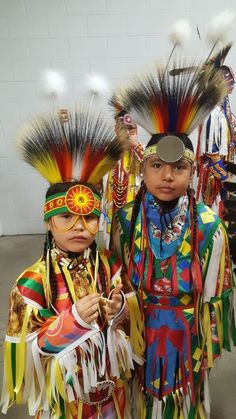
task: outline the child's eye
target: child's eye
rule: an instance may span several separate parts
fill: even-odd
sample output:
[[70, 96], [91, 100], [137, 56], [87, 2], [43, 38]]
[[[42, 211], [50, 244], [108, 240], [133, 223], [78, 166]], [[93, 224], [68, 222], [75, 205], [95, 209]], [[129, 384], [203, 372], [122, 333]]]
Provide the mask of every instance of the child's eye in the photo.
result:
[[89, 221], [93, 221], [97, 219], [96, 215], [94, 214], [90, 214], [86, 216], [86, 220]]
[[185, 163], [179, 163], [175, 165], [175, 169], [178, 170], [184, 170], [186, 167]]
[[65, 219], [70, 219], [71, 218], [71, 214], [62, 214], [61, 217]]
[[161, 167], [161, 163], [157, 162], [153, 163], [152, 167], [156, 168], [160, 168]]

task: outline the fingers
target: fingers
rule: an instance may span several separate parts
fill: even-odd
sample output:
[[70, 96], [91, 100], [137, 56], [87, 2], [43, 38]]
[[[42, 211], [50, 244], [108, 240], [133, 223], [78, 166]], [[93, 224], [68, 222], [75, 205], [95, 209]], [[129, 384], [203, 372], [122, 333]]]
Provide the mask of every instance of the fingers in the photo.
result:
[[84, 321], [87, 323], [91, 323], [95, 320], [97, 319], [99, 312], [99, 308], [100, 294], [96, 293], [95, 294], [91, 294], [86, 296], [79, 300], [76, 304], [76, 308], [79, 315], [82, 319]]
[[122, 289], [122, 284], [119, 284], [114, 290], [111, 296], [111, 299], [106, 299], [102, 297], [100, 304], [102, 308], [103, 313], [107, 320], [111, 320], [120, 310], [122, 305], [122, 296], [120, 293], [121, 287]]
[[102, 310], [103, 314], [107, 320], [111, 320], [120, 310], [122, 305], [122, 296], [120, 292], [122, 288], [122, 284], [118, 284], [114, 289], [111, 295], [111, 299], [104, 298], [98, 293], [90, 294], [80, 299], [76, 304], [76, 308], [79, 315], [83, 321], [90, 324], [98, 318], [100, 307]]
[[117, 285], [114, 289], [112, 293], [111, 299], [112, 297], [113, 299], [114, 294], [120, 294], [121, 288], [122, 290], [123, 284], [121, 283]]

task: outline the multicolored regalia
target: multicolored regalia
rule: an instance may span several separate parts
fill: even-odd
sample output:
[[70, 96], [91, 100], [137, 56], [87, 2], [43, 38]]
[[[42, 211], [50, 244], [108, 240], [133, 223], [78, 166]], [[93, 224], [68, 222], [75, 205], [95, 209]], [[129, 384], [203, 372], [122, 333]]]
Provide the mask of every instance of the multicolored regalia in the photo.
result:
[[[2, 397], [4, 414], [14, 400], [18, 403], [28, 402], [29, 414], [37, 417], [64, 418], [97, 418], [99, 414], [104, 418], [125, 418], [131, 417], [128, 395], [128, 382], [133, 368], [132, 351], [127, 332], [127, 308], [124, 304], [118, 315], [109, 324], [100, 314], [98, 322], [91, 325], [85, 323], [77, 313], [74, 302], [93, 291], [93, 280], [95, 264], [91, 254], [87, 260], [83, 258], [67, 259], [54, 248], [52, 252], [53, 267], [57, 284], [57, 296], [53, 309], [48, 309], [45, 296], [46, 269], [45, 262], [41, 259], [21, 274], [12, 290], [10, 300], [10, 312], [5, 347], [4, 390]], [[109, 251], [103, 251], [100, 255], [104, 270], [108, 296], [117, 284], [121, 282], [121, 265]], [[132, 290], [127, 280], [123, 280], [123, 289], [125, 293], [131, 291], [130, 295], [132, 300]], [[98, 277], [98, 291], [102, 287]]]
[[[193, 288], [191, 269], [191, 251], [189, 201], [187, 195], [179, 199], [178, 204], [167, 215], [167, 228], [163, 231], [163, 216], [154, 197], [146, 191], [143, 204], [140, 210], [135, 224], [133, 249], [129, 252], [130, 223], [133, 204], [129, 204], [117, 212], [113, 226], [113, 247], [120, 254], [125, 265], [129, 267], [129, 256], [134, 260], [130, 274], [132, 284], [138, 292], [143, 318], [146, 344], [145, 385], [147, 409], [147, 417], [171, 419], [175, 417], [194, 418], [198, 417], [203, 418], [208, 417], [210, 411], [208, 389], [208, 370], [213, 366], [214, 360], [220, 356], [223, 348], [230, 350], [231, 333], [236, 338], [232, 302], [232, 275], [225, 227], [213, 211], [200, 202], [197, 206], [199, 255], [202, 267], [202, 296], [197, 295]], [[196, 287], [201, 287], [200, 282]]]
[[[131, 418], [131, 406], [129, 396], [129, 384], [134, 366], [134, 359], [142, 364], [143, 360], [136, 351], [131, 334], [132, 323], [136, 324], [135, 315], [138, 305], [135, 293], [122, 270], [121, 264], [113, 254], [98, 247], [95, 240], [101, 212], [101, 197], [96, 187], [107, 172], [112, 169], [125, 150], [126, 136], [117, 137], [100, 115], [81, 110], [75, 113], [69, 113], [67, 121], [62, 123], [58, 115], [36, 118], [21, 131], [20, 148], [24, 160], [38, 170], [51, 184], [47, 192], [44, 208], [44, 219], [47, 229], [43, 257], [20, 275], [11, 293], [8, 327], [5, 343], [3, 389], [1, 403], [4, 414], [12, 404], [28, 403], [29, 414], [39, 419], [93, 419], [97, 418], [116, 419]], [[119, 303], [109, 317], [109, 300], [113, 300], [114, 294], [119, 293]], [[104, 307], [103, 303], [107, 305], [108, 312]], [[128, 317], [128, 305], [131, 313]]]
[[[148, 419], [169, 419], [182, 418], [187, 419], [210, 418], [210, 411], [208, 384], [208, 372], [222, 352], [222, 348], [230, 349], [232, 337], [236, 340], [232, 298], [233, 279], [227, 237], [224, 226], [220, 219], [210, 208], [201, 203], [197, 203], [193, 191], [190, 186], [194, 171], [195, 154], [190, 135], [206, 118], [212, 110], [227, 94], [229, 88], [226, 82], [213, 66], [202, 64], [196, 67], [190, 66], [195, 71], [179, 74], [178, 68], [186, 68], [185, 64], [174, 63], [173, 72], [169, 71], [169, 60], [165, 66], [158, 66], [143, 75], [135, 76], [133, 83], [117, 92], [116, 101], [128, 112], [135, 122], [144, 128], [151, 135], [143, 155], [143, 182], [133, 202], [125, 206], [116, 213], [112, 227], [112, 247], [121, 257], [128, 270], [128, 275], [138, 295], [142, 325], [136, 328], [136, 337], [141, 335], [145, 338], [143, 385], [136, 397], [137, 402], [145, 398], [145, 414]], [[138, 410], [137, 417], [142, 417], [142, 410]]]

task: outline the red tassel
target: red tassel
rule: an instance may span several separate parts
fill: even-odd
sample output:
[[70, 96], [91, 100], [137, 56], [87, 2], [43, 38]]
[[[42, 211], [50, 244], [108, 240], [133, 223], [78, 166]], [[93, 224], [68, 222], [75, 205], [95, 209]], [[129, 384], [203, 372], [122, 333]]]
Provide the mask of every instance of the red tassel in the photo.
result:
[[174, 296], [178, 295], [178, 288], [177, 271], [177, 266], [176, 255], [174, 254], [175, 255], [171, 256], [172, 276], [172, 292]]

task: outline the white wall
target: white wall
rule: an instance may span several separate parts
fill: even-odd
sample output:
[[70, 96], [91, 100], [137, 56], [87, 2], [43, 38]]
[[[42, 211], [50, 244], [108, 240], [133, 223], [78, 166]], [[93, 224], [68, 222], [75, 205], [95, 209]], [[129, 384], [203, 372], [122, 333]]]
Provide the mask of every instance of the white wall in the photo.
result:
[[[206, 57], [209, 50], [204, 38], [207, 24], [211, 16], [227, 8], [232, 9], [236, 8], [235, 0], [197, 0], [42, 0], [0, 0], [0, 201], [0, 223], [2, 227], [2, 234], [22, 234], [43, 232], [42, 212], [46, 183], [36, 172], [19, 159], [14, 145], [16, 128], [32, 115], [52, 109], [52, 103], [41, 96], [39, 85], [40, 71], [49, 67], [65, 71], [69, 82], [69, 95], [57, 102], [57, 106], [67, 106], [82, 98], [82, 82], [86, 73], [93, 71], [106, 75], [113, 87], [124, 81], [135, 72], [169, 54], [171, 48], [167, 34], [169, 25], [180, 18], [187, 18], [192, 24], [194, 34], [184, 51], [185, 55]], [[234, 48], [225, 62], [236, 69], [236, 58]], [[236, 40], [236, 30], [232, 30], [229, 40]], [[196, 24], [202, 36], [202, 41], [197, 37]]]

